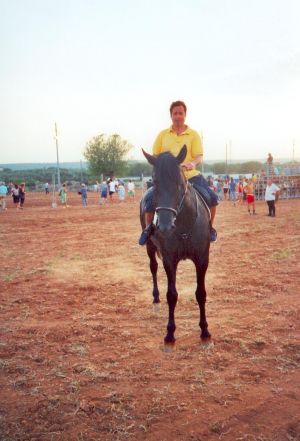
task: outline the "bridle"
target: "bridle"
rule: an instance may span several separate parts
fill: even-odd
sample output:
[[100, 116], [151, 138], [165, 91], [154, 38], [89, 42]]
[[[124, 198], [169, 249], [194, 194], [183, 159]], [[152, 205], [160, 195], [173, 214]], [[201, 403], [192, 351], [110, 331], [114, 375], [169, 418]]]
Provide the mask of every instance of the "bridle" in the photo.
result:
[[158, 213], [158, 212], [163, 210], [172, 212], [174, 214], [175, 218], [176, 219], [180, 212], [182, 208], [185, 197], [187, 193], [188, 186], [188, 182], [186, 182], [185, 189], [182, 197], [178, 205], [177, 209], [175, 209], [171, 207], [166, 207], [162, 206], [156, 207], [155, 212]]
[[157, 207], [155, 211], [156, 211], [156, 213], [161, 210], [169, 211], [173, 213], [175, 217], [174, 221], [175, 221], [180, 212], [182, 208], [185, 197], [186, 196], [188, 187], [190, 187], [192, 191], [194, 194], [196, 205], [196, 214], [194, 222], [192, 227], [189, 227], [188, 231], [183, 231], [177, 232], [178, 236], [185, 241], [190, 238], [194, 227], [196, 223], [199, 216], [199, 198], [201, 199], [208, 212], [210, 217], [210, 210], [207, 205], [207, 204], [202, 195], [198, 192], [197, 192], [192, 183], [187, 182], [185, 188], [185, 190], [177, 209], [176, 209], [169, 207]]

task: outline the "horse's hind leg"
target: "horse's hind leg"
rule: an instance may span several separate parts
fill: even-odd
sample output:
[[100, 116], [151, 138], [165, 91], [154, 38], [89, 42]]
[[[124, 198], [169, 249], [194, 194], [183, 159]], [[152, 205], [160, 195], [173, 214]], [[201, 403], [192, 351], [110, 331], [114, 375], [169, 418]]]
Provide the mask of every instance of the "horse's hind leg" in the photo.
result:
[[209, 339], [211, 336], [208, 330], [208, 324], [206, 320], [206, 314], [205, 307], [206, 299], [205, 280], [205, 276], [208, 265], [208, 263], [204, 264], [199, 264], [195, 262], [196, 269], [197, 275], [197, 281], [196, 298], [199, 306], [200, 312], [200, 320], [199, 325], [201, 329], [201, 339]]
[[149, 257], [150, 261], [150, 268], [152, 276], [153, 282], [153, 303], [160, 303], [159, 292], [157, 281], [157, 274], [158, 264], [156, 258], [156, 248], [151, 241], [147, 241], [147, 253]]

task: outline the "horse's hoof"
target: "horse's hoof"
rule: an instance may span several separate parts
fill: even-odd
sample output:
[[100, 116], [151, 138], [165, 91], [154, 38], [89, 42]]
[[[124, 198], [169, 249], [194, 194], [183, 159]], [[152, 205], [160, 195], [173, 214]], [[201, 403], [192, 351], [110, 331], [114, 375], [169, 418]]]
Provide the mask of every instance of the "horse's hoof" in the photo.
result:
[[158, 298], [157, 298], [153, 300], [153, 304], [159, 304], [160, 303], [160, 299]]
[[162, 352], [167, 353], [174, 353], [172, 352], [176, 351], [176, 346], [174, 342], [173, 344], [164, 342], [164, 345], [160, 348]]
[[211, 337], [211, 334], [207, 331], [203, 331], [201, 334], [201, 340], [205, 342], [206, 341], [210, 341]]
[[164, 339], [164, 343], [167, 345], [174, 345], [176, 340], [175, 341], [175, 337], [173, 336], [169, 336], [167, 335]]

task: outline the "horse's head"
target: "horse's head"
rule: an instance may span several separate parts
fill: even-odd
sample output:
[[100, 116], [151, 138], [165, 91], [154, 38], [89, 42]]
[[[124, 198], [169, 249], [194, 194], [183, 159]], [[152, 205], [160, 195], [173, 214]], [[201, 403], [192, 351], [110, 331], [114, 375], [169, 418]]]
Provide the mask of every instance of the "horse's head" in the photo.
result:
[[142, 150], [147, 160], [153, 167], [154, 198], [158, 220], [157, 221], [157, 226], [161, 232], [166, 232], [175, 227], [175, 222], [177, 215], [180, 210], [186, 189], [186, 184], [184, 176], [181, 170], [180, 165], [185, 159], [187, 152], [185, 144], [180, 151], [177, 157], [173, 156], [170, 152], [163, 153], [156, 157], [149, 154]]

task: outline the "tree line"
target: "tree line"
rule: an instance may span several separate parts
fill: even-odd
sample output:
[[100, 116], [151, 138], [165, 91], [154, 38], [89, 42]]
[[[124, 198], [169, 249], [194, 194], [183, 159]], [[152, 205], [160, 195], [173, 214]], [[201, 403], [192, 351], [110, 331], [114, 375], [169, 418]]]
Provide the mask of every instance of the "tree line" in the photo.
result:
[[[118, 173], [109, 168], [107, 173], [102, 173], [100, 168], [100, 173], [96, 173], [96, 170], [90, 170], [70, 169], [60, 168], [60, 172], [61, 182], [84, 182], [88, 185], [100, 180], [102, 174], [105, 179], [109, 175], [112, 170], [117, 177], [132, 177], [151, 176], [152, 172], [152, 166], [145, 161], [124, 161], [122, 167], [118, 167]], [[0, 171], [0, 181], [16, 183], [26, 182], [27, 186], [31, 187], [48, 182], [50, 185], [52, 182], [52, 176], [55, 175], [55, 179], [57, 184], [57, 169], [53, 167], [48, 168], [27, 170], [10, 170], [8, 167]], [[226, 163], [206, 164], [204, 163], [202, 171], [216, 175], [229, 174], [243, 174], [260, 172], [263, 167], [262, 163], [253, 161], [244, 163], [226, 165]]]
[[[71, 182], [69, 181], [83, 182], [90, 184], [100, 180], [101, 176], [105, 178], [113, 175], [119, 177], [132, 177], [151, 176], [152, 172], [152, 167], [145, 161], [130, 161], [125, 158], [132, 147], [128, 141], [122, 139], [120, 135], [116, 134], [108, 136], [102, 133], [92, 138], [86, 145], [84, 152], [84, 156], [88, 163], [88, 170], [60, 168], [61, 182]], [[29, 186], [52, 182], [52, 176], [58, 174], [55, 167], [30, 170], [11, 170], [7, 168], [0, 171], [0, 181], [18, 183], [25, 182]], [[259, 173], [264, 167], [264, 163], [257, 161], [247, 161], [249, 162], [235, 163], [218, 162], [213, 164], [208, 164], [204, 162], [203, 166], [198, 167], [200, 171], [217, 175]]]

